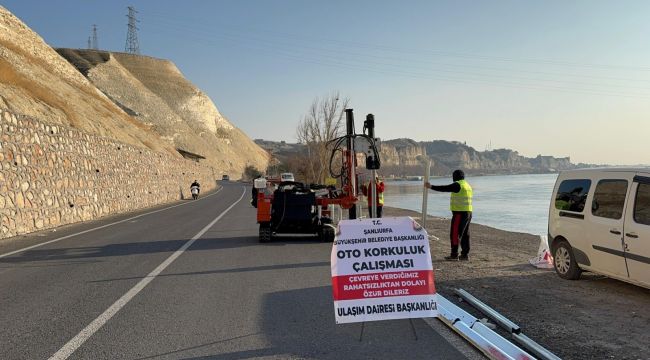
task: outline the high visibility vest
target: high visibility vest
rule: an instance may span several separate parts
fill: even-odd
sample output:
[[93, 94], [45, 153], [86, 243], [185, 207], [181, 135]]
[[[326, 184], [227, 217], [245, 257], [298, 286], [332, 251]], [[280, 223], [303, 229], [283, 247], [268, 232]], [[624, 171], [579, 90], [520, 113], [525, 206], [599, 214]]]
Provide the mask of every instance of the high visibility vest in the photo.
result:
[[450, 207], [451, 211], [473, 212], [472, 203], [472, 189], [468, 182], [464, 180], [460, 180], [455, 182], [461, 186], [460, 192], [456, 193], [451, 193], [450, 202]]
[[[369, 208], [371, 206], [372, 188], [372, 182], [369, 182], [366, 187], [367, 191], [367, 196]], [[377, 189], [376, 193], [378, 194], [378, 203], [376, 203], [380, 206], [384, 206], [384, 196], [383, 192], [380, 193]], [[379, 185], [378, 181], [375, 185]]]

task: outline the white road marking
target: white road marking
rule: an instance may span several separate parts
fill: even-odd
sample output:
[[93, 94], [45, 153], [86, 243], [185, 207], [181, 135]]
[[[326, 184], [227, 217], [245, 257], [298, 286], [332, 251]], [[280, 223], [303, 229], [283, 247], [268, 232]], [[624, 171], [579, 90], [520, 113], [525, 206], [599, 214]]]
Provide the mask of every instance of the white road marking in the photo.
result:
[[241, 201], [246, 193], [245, 187], [242, 196], [237, 200], [187, 242], [126, 293], [66, 344], [49, 359], [52, 360], [62, 360], [66, 359], [71, 355], [86, 341], [105, 324], [123, 307], [152, 281], [157, 276], [176, 259], [228, 212]]
[[[173, 208], [193, 203], [192, 201], [187, 201], [189, 202], [185, 202], [161, 209], [142, 214], [98, 227], [86, 230], [76, 233], [65, 236], [41, 243], [10, 252], [4, 254], [0, 254], [0, 258], [2, 258], [49, 244], [53, 243], [90, 232], [108, 227], [128, 221], [141, 217], [152, 214], [167, 210]], [[203, 197], [199, 199], [199, 201], [209, 197], [215, 195], [221, 191], [224, 188], [222, 187], [214, 193]]]

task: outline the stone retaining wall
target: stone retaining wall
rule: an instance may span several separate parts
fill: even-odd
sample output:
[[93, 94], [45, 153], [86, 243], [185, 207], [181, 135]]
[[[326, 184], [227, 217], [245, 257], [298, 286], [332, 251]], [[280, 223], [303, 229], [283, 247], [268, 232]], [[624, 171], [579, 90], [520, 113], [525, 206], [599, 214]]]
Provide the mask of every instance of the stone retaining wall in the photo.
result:
[[215, 170], [205, 165], [168, 154], [155, 152], [86, 133], [65, 126], [48, 124], [39, 120], [2, 111], [0, 118], [0, 239], [67, 224], [95, 219], [104, 216], [152, 206], [180, 199], [183, 195], [188, 196], [190, 183], [195, 179], [199, 180], [203, 193], [215, 188]]

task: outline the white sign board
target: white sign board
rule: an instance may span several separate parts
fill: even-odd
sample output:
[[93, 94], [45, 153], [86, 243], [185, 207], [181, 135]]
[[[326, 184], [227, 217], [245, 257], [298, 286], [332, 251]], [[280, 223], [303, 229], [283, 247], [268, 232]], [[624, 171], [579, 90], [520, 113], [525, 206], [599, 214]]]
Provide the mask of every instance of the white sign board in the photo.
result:
[[336, 323], [345, 323], [410, 318], [434, 317], [438, 315], [433, 271], [427, 233], [419, 224], [409, 217], [395, 217], [391, 218], [346, 220], [340, 220], [331, 255], [332, 283]]

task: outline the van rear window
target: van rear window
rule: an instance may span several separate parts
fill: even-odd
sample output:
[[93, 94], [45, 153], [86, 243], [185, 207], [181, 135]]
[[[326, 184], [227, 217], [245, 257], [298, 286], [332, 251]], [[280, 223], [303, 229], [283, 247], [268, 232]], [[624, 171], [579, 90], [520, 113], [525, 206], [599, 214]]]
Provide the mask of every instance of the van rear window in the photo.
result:
[[555, 205], [556, 209], [577, 212], [583, 212], [585, 205], [588, 192], [591, 185], [591, 180], [587, 179], [571, 179], [569, 180], [564, 180], [560, 185], [555, 200]]
[[650, 225], [650, 184], [640, 183], [639, 184], [637, 191], [634, 209], [634, 222], [641, 224]]

